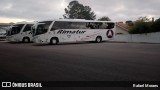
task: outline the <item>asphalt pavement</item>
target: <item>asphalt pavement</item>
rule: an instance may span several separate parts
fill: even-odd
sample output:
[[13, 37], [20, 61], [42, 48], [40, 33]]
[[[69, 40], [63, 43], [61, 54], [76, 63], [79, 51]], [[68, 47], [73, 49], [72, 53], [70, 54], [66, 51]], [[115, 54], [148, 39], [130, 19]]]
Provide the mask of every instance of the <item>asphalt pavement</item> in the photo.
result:
[[160, 81], [160, 44], [135, 43], [115, 43], [111, 42], [95, 43], [87, 43], [89, 42], [81, 43], [64, 44], [56, 45], [39, 45], [32, 43], [12, 43], [1, 41], [0, 44], [0, 80], [29, 81]]

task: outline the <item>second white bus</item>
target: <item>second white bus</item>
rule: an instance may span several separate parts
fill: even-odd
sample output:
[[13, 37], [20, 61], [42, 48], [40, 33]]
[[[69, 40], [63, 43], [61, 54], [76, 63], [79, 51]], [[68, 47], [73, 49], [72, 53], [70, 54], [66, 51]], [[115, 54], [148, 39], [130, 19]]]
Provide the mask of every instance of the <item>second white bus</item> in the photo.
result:
[[100, 42], [106, 40], [113, 39], [114, 35], [115, 37], [115, 32], [116, 28], [115, 23], [110, 21], [102, 21], [84, 20], [79, 20], [62, 19], [58, 20], [53, 20], [41, 21], [37, 23], [38, 24], [34, 26], [33, 33], [33, 42], [36, 43], [44, 43], [57, 44], [63, 42], [71, 42], [88, 41], [95, 41], [99, 43]]
[[31, 29], [34, 24], [33, 22], [20, 22], [18, 23], [17, 23], [11, 26], [9, 30], [7, 32], [7, 37], [6, 37], [8, 41], [13, 42], [31, 42], [33, 37], [31, 30], [33, 29]]

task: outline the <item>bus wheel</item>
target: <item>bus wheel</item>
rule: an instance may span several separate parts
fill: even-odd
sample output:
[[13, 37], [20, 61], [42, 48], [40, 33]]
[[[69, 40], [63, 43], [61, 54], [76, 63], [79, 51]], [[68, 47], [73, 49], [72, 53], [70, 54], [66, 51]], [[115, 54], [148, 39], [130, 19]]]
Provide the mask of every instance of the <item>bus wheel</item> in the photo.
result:
[[99, 43], [103, 40], [102, 39], [99, 35], [96, 39], [96, 42]]
[[23, 38], [23, 40], [24, 43], [29, 43], [30, 41], [31, 40], [27, 37]]
[[56, 38], [51, 38], [50, 43], [51, 44], [55, 45], [58, 44], [58, 39]]

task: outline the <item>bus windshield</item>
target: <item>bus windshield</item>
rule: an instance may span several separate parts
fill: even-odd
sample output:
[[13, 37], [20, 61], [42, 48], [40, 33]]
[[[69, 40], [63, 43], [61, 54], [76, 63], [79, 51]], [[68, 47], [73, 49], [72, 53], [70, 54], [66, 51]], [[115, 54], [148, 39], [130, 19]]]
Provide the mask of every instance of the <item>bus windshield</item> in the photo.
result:
[[21, 29], [23, 28], [24, 24], [16, 24], [18, 25], [13, 25], [11, 29], [11, 33], [9, 34], [14, 35], [20, 33]]
[[38, 35], [43, 34], [47, 32], [49, 27], [52, 22], [53, 21], [43, 21], [45, 22], [39, 22], [36, 27], [35, 25], [32, 29], [34, 30], [32, 30], [33, 32], [34, 37], [36, 35]]

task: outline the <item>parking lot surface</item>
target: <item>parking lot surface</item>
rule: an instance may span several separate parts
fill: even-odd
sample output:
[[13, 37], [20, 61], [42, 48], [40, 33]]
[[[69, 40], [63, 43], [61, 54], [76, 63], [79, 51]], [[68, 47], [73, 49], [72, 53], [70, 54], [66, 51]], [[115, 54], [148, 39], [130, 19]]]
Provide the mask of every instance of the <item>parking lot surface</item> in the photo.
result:
[[50, 45], [37, 45], [33, 43], [12, 43], [1, 41], [0, 44], [0, 80], [9, 80], [20, 81], [18, 80], [33, 81], [134, 81], [160, 81], [160, 44], [153, 44], [131, 43], [113, 43], [109, 42], [97, 43], [87, 43], [89, 42], [76, 44], [74, 43], [70, 44]]

